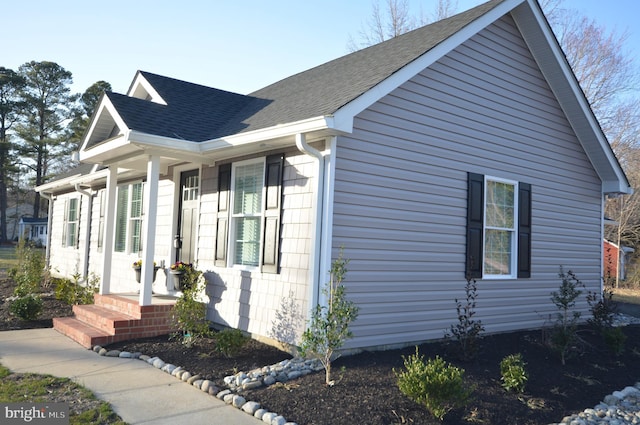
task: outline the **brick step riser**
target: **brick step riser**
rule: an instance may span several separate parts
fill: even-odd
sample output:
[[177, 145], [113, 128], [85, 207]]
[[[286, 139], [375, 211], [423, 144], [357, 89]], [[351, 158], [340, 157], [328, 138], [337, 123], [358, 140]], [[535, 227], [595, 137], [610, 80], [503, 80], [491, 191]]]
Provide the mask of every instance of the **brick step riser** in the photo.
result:
[[95, 294], [94, 299], [95, 304], [110, 310], [126, 314], [136, 318], [141, 318], [142, 314], [142, 309], [137, 302], [131, 300], [118, 297]]
[[97, 328], [106, 332], [110, 335], [123, 334], [129, 332], [128, 329], [139, 329], [163, 327], [169, 330], [170, 317], [168, 313], [164, 312], [155, 312], [145, 313], [141, 319], [113, 319], [101, 316], [99, 312], [91, 311], [81, 306], [75, 306], [73, 310], [75, 316], [78, 320], [91, 326]]
[[140, 326], [142, 322], [141, 319], [129, 318], [131, 319], [114, 319], [107, 317], [101, 316], [99, 312], [91, 311], [80, 306], [74, 306], [73, 311], [76, 319], [91, 326], [104, 331], [111, 335], [118, 333], [131, 326]]
[[128, 332], [114, 335], [90, 335], [81, 328], [87, 324], [83, 324], [75, 319], [63, 321], [54, 317], [54, 329], [67, 336], [81, 345], [87, 348], [91, 348], [96, 345], [106, 345], [112, 343], [133, 339], [151, 337], [161, 335], [165, 335], [173, 331], [169, 325], [149, 327], [137, 327], [128, 329]]

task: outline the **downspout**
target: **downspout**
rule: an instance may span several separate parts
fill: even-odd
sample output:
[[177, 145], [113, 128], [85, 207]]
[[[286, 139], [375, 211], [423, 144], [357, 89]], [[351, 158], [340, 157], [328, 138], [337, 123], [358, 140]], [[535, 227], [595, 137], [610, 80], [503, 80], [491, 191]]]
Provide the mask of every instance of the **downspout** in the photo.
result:
[[87, 226], [85, 236], [84, 258], [83, 265], [83, 275], [82, 275], [84, 282], [88, 282], [89, 266], [90, 244], [91, 230], [91, 226], [93, 206], [93, 198], [94, 194], [91, 192], [80, 188], [80, 186], [77, 182], [75, 185], [75, 190], [79, 193], [88, 197], [88, 203]]
[[310, 281], [308, 296], [309, 303], [308, 310], [311, 315], [319, 301], [320, 289], [320, 281], [322, 262], [322, 241], [323, 229], [322, 224], [323, 210], [323, 204], [325, 172], [325, 166], [324, 155], [316, 149], [307, 144], [305, 134], [299, 133], [296, 136], [296, 145], [299, 151], [315, 159], [317, 166], [317, 184], [315, 197], [313, 199], [313, 204], [314, 216], [312, 232], [312, 240], [309, 267], [309, 283]]
[[47, 241], [45, 249], [45, 266], [48, 270], [50, 266], [50, 249], [51, 245], [52, 225], [53, 201], [53, 196], [50, 194], [41, 191], [40, 196], [48, 201], [48, 204]]

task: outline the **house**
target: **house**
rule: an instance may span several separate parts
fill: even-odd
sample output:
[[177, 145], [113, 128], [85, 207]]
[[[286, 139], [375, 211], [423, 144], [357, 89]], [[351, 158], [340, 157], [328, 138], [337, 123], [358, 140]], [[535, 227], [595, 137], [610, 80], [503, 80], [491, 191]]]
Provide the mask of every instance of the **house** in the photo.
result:
[[46, 246], [48, 238], [47, 237], [47, 233], [48, 221], [46, 217], [42, 218], [21, 217], [18, 224], [18, 234], [20, 239], [25, 239], [42, 246]]
[[[126, 94], [106, 93], [99, 103], [79, 154], [80, 168], [36, 189], [52, 199], [49, 263], [63, 276], [81, 270], [100, 277], [100, 295], [133, 293], [140, 308], [154, 304], [153, 294], [176, 294], [165, 272], [176, 259], [196, 263], [207, 279], [208, 317], [214, 325], [238, 328], [262, 340], [296, 343], [315, 305], [325, 302], [322, 292], [332, 262], [342, 250], [349, 264], [345, 282], [349, 298], [361, 308], [346, 349], [397, 347], [440, 337], [457, 319], [454, 299], [463, 298], [466, 276], [478, 280], [477, 315], [489, 333], [541, 327], [556, 311], [549, 294], [560, 286], [559, 267], [575, 272], [590, 291], [601, 290], [604, 197], [632, 192], [629, 183], [599, 126], [536, 0], [493, 0], [467, 11], [292, 76], [245, 96], [139, 71]], [[136, 284], [130, 264], [142, 259], [141, 285]], [[154, 262], [161, 268], [152, 282]], [[588, 307], [583, 301], [576, 307], [584, 313]]]
[[630, 261], [630, 256], [634, 251], [633, 247], [621, 246], [605, 239], [603, 240], [604, 262], [603, 267], [604, 273], [603, 275], [605, 279], [613, 280], [614, 284], [618, 280], [625, 280], [627, 277], [627, 267]]

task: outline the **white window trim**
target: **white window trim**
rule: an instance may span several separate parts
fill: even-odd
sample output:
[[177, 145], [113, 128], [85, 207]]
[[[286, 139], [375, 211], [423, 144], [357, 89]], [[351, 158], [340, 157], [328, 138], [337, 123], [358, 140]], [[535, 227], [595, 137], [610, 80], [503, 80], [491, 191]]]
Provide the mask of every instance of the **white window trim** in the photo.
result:
[[[240, 270], [255, 271], [259, 270], [262, 263], [262, 259], [263, 245], [264, 241], [262, 235], [264, 229], [262, 229], [264, 218], [265, 187], [264, 176], [264, 172], [266, 164], [266, 156], [258, 158], [240, 161], [232, 163], [229, 206], [229, 213], [230, 221], [228, 237], [227, 266], [228, 267]], [[238, 167], [260, 163], [263, 165], [263, 178], [261, 199], [260, 214], [255, 216], [260, 218], [260, 228], [258, 262], [256, 266], [243, 265], [235, 263], [235, 256], [236, 242], [235, 238], [237, 222], [237, 218], [240, 216], [233, 213], [235, 202], [235, 194], [236, 196], [235, 183], [236, 169]]]
[[[491, 280], [497, 280], [516, 279], [518, 275], [517, 265], [518, 267], [518, 221], [519, 213], [518, 209], [519, 205], [519, 185], [518, 181], [491, 176], [484, 175], [484, 190], [483, 221], [483, 257], [482, 261], [483, 269], [482, 279]], [[514, 222], [511, 237], [511, 258], [510, 267], [511, 273], [507, 275], [499, 274], [491, 274], [486, 271], [485, 266], [485, 262], [487, 253], [486, 244], [487, 218], [487, 199], [488, 182], [492, 182], [508, 184], [514, 186], [514, 209], [513, 214]], [[507, 228], [492, 228], [490, 229], [511, 230]]]
[[[64, 234], [64, 247], [69, 248], [78, 249], [78, 239], [79, 235], [80, 215], [79, 213], [81, 198], [71, 197], [67, 199], [65, 204], [66, 206], [64, 214], [64, 227], [65, 225]], [[76, 220], [70, 220], [71, 205], [72, 201], [76, 201]], [[75, 233], [72, 241], [69, 244], [70, 235], [69, 228], [71, 224], [75, 224]]]

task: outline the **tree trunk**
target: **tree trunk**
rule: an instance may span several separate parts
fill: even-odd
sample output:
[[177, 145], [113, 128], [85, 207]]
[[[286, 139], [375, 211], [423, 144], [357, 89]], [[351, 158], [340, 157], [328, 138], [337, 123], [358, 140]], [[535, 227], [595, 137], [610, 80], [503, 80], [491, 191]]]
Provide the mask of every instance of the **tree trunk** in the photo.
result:
[[7, 230], [7, 212], [8, 206], [6, 181], [7, 177], [7, 170], [5, 165], [7, 161], [7, 152], [5, 124], [4, 121], [0, 123], [0, 243], [8, 241]]

